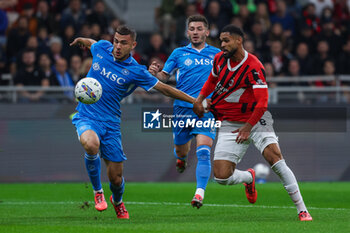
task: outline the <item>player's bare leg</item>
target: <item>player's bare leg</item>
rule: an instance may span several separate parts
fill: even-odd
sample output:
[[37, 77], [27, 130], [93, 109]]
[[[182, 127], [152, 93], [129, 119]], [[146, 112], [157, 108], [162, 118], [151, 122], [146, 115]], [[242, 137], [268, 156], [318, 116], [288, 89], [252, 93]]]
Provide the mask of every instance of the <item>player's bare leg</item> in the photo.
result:
[[188, 154], [190, 150], [191, 142], [191, 140], [186, 143], [187, 144], [179, 145], [175, 145], [174, 151], [174, 155], [176, 158], [176, 169], [179, 173], [183, 173], [187, 166], [187, 162], [186, 159]]
[[107, 209], [107, 203], [104, 196], [101, 182], [100, 177], [101, 167], [101, 163], [99, 155], [98, 155], [100, 143], [99, 139], [96, 133], [92, 130], [88, 130], [83, 132], [80, 137], [80, 141], [84, 148], [86, 152], [84, 158], [85, 163], [88, 174], [93, 187], [94, 193], [95, 208], [99, 211], [103, 211]]
[[196, 151], [197, 159], [196, 176], [197, 186], [195, 194], [191, 202], [192, 207], [197, 207], [198, 210], [203, 204], [203, 201], [206, 187], [210, 177], [211, 173], [211, 164], [210, 159], [211, 147], [213, 143], [213, 139], [205, 135], [199, 134], [196, 137], [196, 141], [197, 147]]
[[243, 183], [245, 186], [245, 190], [248, 201], [253, 204], [256, 202], [257, 198], [257, 192], [255, 188], [255, 174], [254, 170], [250, 168], [246, 171], [243, 171], [236, 169], [236, 164], [230, 161], [226, 160], [214, 160], [214, 178], [216, 182], [222, 185], [233, 185]]
[[285, 161], [283, 158], [278, 144], [274, 143], [267, 146], [263, 151], [263, 155], [266, 160], [270, 164], [272, 169], [280, 178], [284, 187], [290, 196], [295, 205], [297, 209], [299, 219], [302, 221], [311, 221], [312, 219], [311, 215], [309, 214], [302, 197], [299, 188], [297, 181], [291, 169], [287, 166]]
[[129, 219], [129, 214], [125, 207], [125, 206], [122, 200], [122, 196], [124, 192], [125, 187], [125, 183], [123, 175], [123, 163], [121, 162], [114, 162], [106, 160], [105, 161], [107, 168], [107, 175], [109, 179], [110, 183], [110, 188], [112, 192], [110, 199], [111, 202], [119, 219]]

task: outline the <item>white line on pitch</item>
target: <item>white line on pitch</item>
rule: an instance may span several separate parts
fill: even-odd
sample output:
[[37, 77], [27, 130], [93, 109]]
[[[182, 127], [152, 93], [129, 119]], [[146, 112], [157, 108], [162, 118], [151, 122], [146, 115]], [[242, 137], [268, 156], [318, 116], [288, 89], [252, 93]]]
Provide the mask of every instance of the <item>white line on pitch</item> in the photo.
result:
[[[55, 205], [76, 204], [83, 204], [86, 203], [82, 201], [78, 201], [52, 202], [39, 202], [31, 201], [27, 202], [13, 201], [2, 201], [4, 202], [0, 202], [0, 207], [3, 205]], [[293, 209], [296, 207], [292, 206], [277, 206], [255, 205], [249, 205], [227, 204], [214, 204], [206, 203], [203, 205], [211, 207], [223, 207], [244, 208], [252, 208], [283, 209]], [[126, 204], [133, 205], [156, 205], [177, 206], [188, 206], [191, 204], [187, 203], [163, 202], [136, 202], [128, 201], [124, 203]], [[308, 207], [308, 209], [323, 210], [341, 210], [350, 211], [350, 209], [348, 208], [334, 208], [314, 207]], [[89, 204], [93, 204], [93, 202], [88, 202]]]

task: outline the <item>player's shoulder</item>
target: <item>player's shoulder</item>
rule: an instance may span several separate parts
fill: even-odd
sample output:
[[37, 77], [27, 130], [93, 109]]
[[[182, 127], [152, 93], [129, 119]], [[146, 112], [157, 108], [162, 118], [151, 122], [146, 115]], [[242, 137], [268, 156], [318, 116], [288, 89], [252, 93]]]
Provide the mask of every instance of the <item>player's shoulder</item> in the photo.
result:
[[248, 60], [249, 64], [252, 69], [258, 69], [263, 68], [263, 66], [260, 60], [254, 55], [250, 53], [248, 53]]
[[224, 52], [222, 51], [219, 52], [215, 55], [214, 60], [218, 60], [222, 58], [224, 56]]
[[174, 55], [179, 55], [183, 53], [186, 53], [188, 50], [187, 46], [183, 46], [181, 47], [175, 48], [172, 53]]
[[135, 72], [133, 73], [144, 73], [142, 72], [147, 71], [147, 67], [144, 65], [139, 64], [132, 56], [130, 59], [130, 64], [129, 62], [130, 69], [133, 69], [131, 70]]
[[95, 42], [95, 46], [101, 47], [104, 48], [109, 48], [113, 46], [111, 42], [106, 40], [99, 40], [96, 44]]
[[128, 62], [131, 67], [132, 65], [133, 69], [146, 69], [148, 68], [144, 65], [139, 64], [136, 60], [137, 59], [135, 59], [131, 56], [129, 59], [131, 60]]
[[218, 53], [222, 51], [218, 48], [214, 46], [210, 45], [207, 46], [208, 50], [215, 52], [216, 53]]

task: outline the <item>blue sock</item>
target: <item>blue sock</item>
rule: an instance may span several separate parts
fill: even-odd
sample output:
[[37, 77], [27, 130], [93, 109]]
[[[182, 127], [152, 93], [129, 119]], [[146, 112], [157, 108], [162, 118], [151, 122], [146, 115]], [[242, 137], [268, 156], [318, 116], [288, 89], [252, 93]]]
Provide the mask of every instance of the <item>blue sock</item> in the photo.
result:
[[119, 203], [122, 199], [122, 196], [124, 192], [125, 188], [125, 184], [124, 177], [122, 177], [122, 184], [120, 186], [116, 186], [111, 183], [110, 184], [110, 189], [112, 192], [113, 199], [115, 203]]
[[101, 180], [100, 178], [101, 166], [101, 162], [100, 158], [98, 154], [94, 155], [88, 155], [86, 152], [84, 158], [84, 159], [87, 172], [93, 187], [93, 188], [95, 191], [103, 189], [102, 188]]
[[211, 147], [210, 147], [206, 145], [202, 145], [197, 147], [197, 151], [196, 152], [198, 160], [196, 170], [197, 188], [201, 188], [205, 190], [211, 173], [211, 168], [210, 155]]
[[174, 149], [174, 155], [176, 159], [185, 160], [187, 158], [187, 154], [185, 157], [178, 157], [176, 151], [175, 147]]

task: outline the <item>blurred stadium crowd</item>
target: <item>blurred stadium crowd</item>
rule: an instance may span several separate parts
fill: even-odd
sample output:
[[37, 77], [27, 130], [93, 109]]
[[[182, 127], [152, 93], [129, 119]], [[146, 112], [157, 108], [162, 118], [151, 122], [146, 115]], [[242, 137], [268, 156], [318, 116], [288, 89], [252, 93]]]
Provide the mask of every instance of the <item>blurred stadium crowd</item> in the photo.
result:
[[[143, 46], [138, 46], [133, 53], [134, 58], [141, 64], [148, 65], [155, 59], [163, 65], [174, 48], [187, 44], [186, 31], [186, 17], [195, 14], [203, 14], [208, 18], [210, 29], [208, 44], [220, 47], [219, 34], [224, 26], [231, 23], [243, 28], [246, 34], [244, 45], [247, 51], [256, 55], [263, 62], [268, 77], [295, 77], [309, 75], [327, 75], [350, 74], [350, 0], [187, 0], [162, 0], [160, 6], [155, 11], [156, 30], [150, 34], [148, 43]], [[10, 73], [13, 78], [11, 83], [8, 79], [0, 78], [0, 85], [35, 86], [58, 86], [73, 87], [76, 82], [87, 74], [92, 62], [90, 51], [68, 46], [73, 39], [78, 36], [112, 41], [115, 28], [124, 23], [109, 11], [103, 0], [0, 0], [0, 74]], [[34, 92], [21, 92], [22, 97], [30, 101], [38, 101], [43, 94], [42, 90]], [[331, 81], [319, 81], [302, 85], [329, 86], [336, 85]], [[72, 94], [66, 93], [68, 98], [73, 98]], [[272, 88], [277, 83], [270, 83]], [[282, 85], [292, 85], [290, 82]]]

